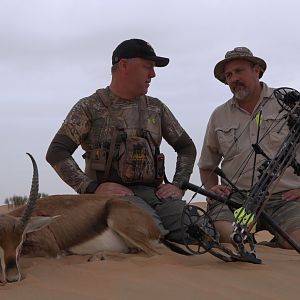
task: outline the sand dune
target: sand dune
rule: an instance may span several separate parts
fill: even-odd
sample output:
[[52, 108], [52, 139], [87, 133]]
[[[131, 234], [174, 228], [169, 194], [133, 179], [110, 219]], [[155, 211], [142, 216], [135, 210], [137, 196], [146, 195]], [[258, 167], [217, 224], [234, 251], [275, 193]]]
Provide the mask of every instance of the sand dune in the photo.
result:
[[[300, 256], [296, 251], [270, 248], [263, 246], [257, 246], [258, 256], [263, 260], [263, 264], [257, 265], [242, 262], [226, 263], [214, 257], [208, 253], [190, 257], [182, 256], [171, 251], [160, 245], [159, 250], [162, 254], [149, 257], [141, 254], [106, 255], [104, 260], [98, 260], [88, 261], [89, 256], [67, 256], [59, 259], [47, 258], [21, 258], [21, 266], [25, 277], [21, 282], [0, 286], [0, 300], [58, 299], [86, 300], [93, 299], [129, 299], [133, 300], [148, 299], [196, 300], [201, 299], [270, 299], [299, 299], [300, 291]], [[268, 234], [263, 232], [259, 239], [269, 239]], [[6, 208], [1, 207], [2, 213]]]

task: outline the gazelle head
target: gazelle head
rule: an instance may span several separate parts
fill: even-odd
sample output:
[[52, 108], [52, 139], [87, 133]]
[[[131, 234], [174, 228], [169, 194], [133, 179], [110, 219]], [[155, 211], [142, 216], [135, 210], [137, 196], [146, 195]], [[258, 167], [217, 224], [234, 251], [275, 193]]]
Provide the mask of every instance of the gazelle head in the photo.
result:
[[8, 215], [0, 215], [0, 260], [2, 272], [2, 280], [5, 284], [6, 281], [12, 282], [21, 280], [21, 276], [19, 264], [19, 259], [20, 253], [22, 246], [26, 233], [31, 231], [38, 230], [38, 221], [34, 222], [29, 222], [32, 212], [34, 209], [38, 196], [38, 171], [36, 163], [33, 157], [27, 152], [32, 162], [33, 166], [33, 175], [31, 189], [29, 199], [23, 214], [22, 217], [18, 218]]

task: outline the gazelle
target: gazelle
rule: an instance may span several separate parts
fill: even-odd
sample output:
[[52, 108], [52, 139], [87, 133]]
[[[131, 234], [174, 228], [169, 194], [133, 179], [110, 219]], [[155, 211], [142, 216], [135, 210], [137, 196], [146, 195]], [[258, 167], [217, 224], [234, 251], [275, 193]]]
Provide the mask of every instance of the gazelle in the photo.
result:
[[38, 195], [38, 170], [34, 158], [29, 154], [32, 161], [34, 170], [30, 195], [27, 205], [0, 216], [0, 254], [3, 282], [11, 282], [21, 280], [19, 260], [21, 252], [33, 256], [57, 256], [65, 251], [75, 254], [93, 254], [105, 250], [118, 252], [143, 251], [149, 256], [158, 253], [154, 247], [159, 238], [159, 229], [150, 216], [143, 210], [128, 201], [115, 197], [102, 197], [94, 194], [78, 195], [58, 195], [45, 197], [37, 201]]

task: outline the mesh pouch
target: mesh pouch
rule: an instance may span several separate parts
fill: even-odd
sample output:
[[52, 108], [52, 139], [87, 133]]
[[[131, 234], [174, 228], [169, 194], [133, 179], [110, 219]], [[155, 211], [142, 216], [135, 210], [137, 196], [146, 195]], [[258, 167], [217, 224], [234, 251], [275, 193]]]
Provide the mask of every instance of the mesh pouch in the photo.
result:
[[148, 141], [144, 138], [140, 137], [128, 137], [120, 146], [119, 152], [118, 167], [118, 174], [124, 183], [138, 183], [153, 184], [156, 180], [156, 171], [154, 158]]

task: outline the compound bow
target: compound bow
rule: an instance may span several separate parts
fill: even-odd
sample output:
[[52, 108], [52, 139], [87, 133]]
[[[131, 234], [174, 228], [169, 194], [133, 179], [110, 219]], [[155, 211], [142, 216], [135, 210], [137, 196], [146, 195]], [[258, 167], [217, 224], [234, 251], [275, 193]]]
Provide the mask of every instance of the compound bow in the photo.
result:
[[[182, 187], [204, 195], [228, 205], [234, 212], [235, 221], [233, 224], [233, 231], [231, 235], [231, 241], [234, 247], [234, 251], [219, 242], [219, 236], [214, 226], [214, 222], [204, 210], [196, 206], [188, 204], [184, 210], [182, 218], [182, 224], [189, 237], [186, 241], [185, 245], [190, 252], [194, 254], [200, 254], [208, 252], [225, 261], [244, 261], [258, 264], [262, 262], [256, 255], [255, 248], [255, 244], [251, 230], [260, 216], [300, 254], [300, 246], [267, 215], [263, 209], [269, 198], [269, 190], [274, 183], [284, 172], [290, 166], [293, 168], [296, 175], [300, 176], [300, 165], [296, 160], [296, 153], [300, 140], [300, 95], [298, 91], [285, 87], [274, 90], [274, 94], [281, 107], [286, 113], [286, 118], [289, 131], [277, 153], [271, 160], [257, 144], [253, 145], [254, 151], [258, 154], [262, 154], [266, 159], [258, 170], [259, 174], [257, 182], [251, 188], [247, 194], [244, 202], [242, 205], [201, 188], [188, 182], [183, 183]], [[237, 189], [219, 170], [217, 174], [221, 176], [232, 186]]]

